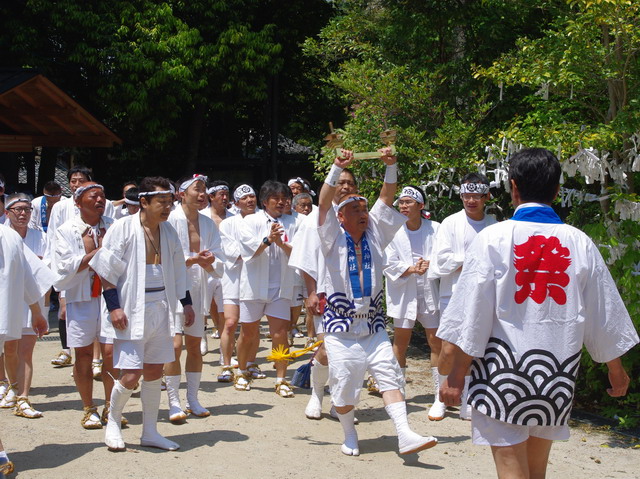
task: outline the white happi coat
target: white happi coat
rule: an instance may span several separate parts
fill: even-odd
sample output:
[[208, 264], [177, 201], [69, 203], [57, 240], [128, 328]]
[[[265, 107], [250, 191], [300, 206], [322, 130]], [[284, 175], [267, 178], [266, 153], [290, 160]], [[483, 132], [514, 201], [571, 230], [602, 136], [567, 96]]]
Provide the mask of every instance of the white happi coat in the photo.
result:
[[29, 225], [30, 228], [40, 229], [44, 229], [42, 222], [42, 208], [46, 209], [47, 205], [46, 201], [45, 196], [40, 196], [31, 200], [32, 211], [31, 214]]
[[[55, 249], [55, 231], [63, 224], [72, 218], [80, 216], [80, 211], [73, 198], [64, 197], [54, 205], [51, 211], [47, 231], [47, 252], [45, 256], [49, 257], [49, 261], [53, 264], [53, 257]], [[111, 200], [106, 200], [103, 216], [113, 218], [114, 214], [114, 208]]]
[[[88, 268], [78, 271], [83, 258], [87, 255], [82, 236], [88, 226], [82, 221], [81, 216], [76, 216], [56, 228], [54, 242], [55, 248], [53, 252], [51, 267], [58, 277], [54, 286], [59, 291], [64, 291], [64, 296], [67, 303], [91, 301], [92, 276], [94, 273]], [[112, 218], [101, 216], [100, 227], [108, 230], [114, 222]]]
[[[435, 237], [432, 253], [432, 258], [427, 275], [428, 280], [439, 280], [439, 284], [432, 281], [432, 288], [438, 292], [440, 298], [450, 298], [454, 291], [460, 274], [459, 268], [463, 265], [465, 257], [465, 244], [466, 230], [473, 227], [468, 222], [466, 213], [464, 209], [450, 216], [443, 220]], [[486, 226], [496, 223], [495, 216], [485, 214]]]
[[[200, 240], [200, 251], [209, 250], [215, 257], [212, 274], [197, 264], [190, 267], [198, 269], [200, 277], [199, 288], [197, 288], [188, 281], [187, 286], [192, 299], [195, 315], [203, 316], [209, 311], [213, 290], [207, 286], [207, 280], [210, 275], [218, 278], [222, 277], [224, 260], [219, 231], [214, 221], [206, 214], [199, 212], [198, 217]], [[181, 205], [179, 205], [169, 214], [168, 223], [172, 225], [176, 231], [180, 240], [185, 261], [191, 256], [187, 218]], [[179, 302], [176, 312], [183, 313], [183, 308]]]
[[0, 335], [6, 336], [6, 340], [21, 339], [24, 317], [24, 304], [30, 305], [39, 301], [46, 293], [53, 283], [54, 279], [53, 275], [40, 259], [30, 250], [26, 247], [20, 235], [12, 229], [4, 225], [0, 225], [0, 282], [1, 286], [0, 291]]
[[[142, 340], [144, 332], [145, 309], [146, 246], [144, 233], [140, 220], [140, 212], [115, 222], [104, 237], [102, 246], [88, 264], [103, 278], [116, 286], [121, 307], [126, 315], [129, 323], [125, 330], [116, 330], [108, 318], [101, 321], [101, 335], [122, 340]], [[159, 223], [160, 231], [161, 262], [168, 309], [171, 334], [175, 335], [174, 326], [178, 301], [186, 296], [187, 282], [184, 254], [176, 230], [167, 222]]]
[[[244, 217], [239, 230], [239, 244], [243, 261], [243, 266], [240, 279], [240, 300], [245, 301], [257, 300], [262, 301], [270, 300], [268, 293], [269, 287], [269, 255], [275, 254], [279, 256], [281, 265], [280, 286], [278, 297], [293, 300], [293, 290], [295, 280], [293, 268], [288, 267], [288, 257], [279, 246], [272, 244], [260, 254], [254, 257], [255, 252], [262, 244], [263, 238], [268, 236], [271, 231], [271, 224], [266, 213], [262, 210]], [[282, 224], [288, 242], [292, 242], [296, 232], [297, 224], [291, 216], [283, 214], [278, 220]]]
[[383, 253], [397, 232], [406, 221], [406, 217], [380, 200], [377, 200], [369, 214], [369, 222], [365, 233], [371, 252], [372, 259], [371, 284], [371, 296], [354, 299], [349, 275], [347, 242], [344, 230], [340, 226], [337, 216], [328, 212], [324, 224], [318, 227], [322, 253], [325, 258], [325, 264], [319, 273], [320, 281], [323, 285], [326, 296], [326, 303], [323, 319], [323, 326], [326, 333], [352, 333], [358, 335], [372, 334], [385, 328], [385, 318], [383, 308]]
[[469, 389], [470, 404], [477, 410], [491, 417], [510, 424], [553, 426], [566, 424], [569, 418], [583, 343], [594, 361], [604, 363], [621, 356], [638, 342], [638, 336], [609, 272], [596, 246], [584, 233], [568, 225], [509, 220], [489, 227], [480, 232], [469, 249], [458, 285], [442, 317], [437, 336], [458, 346], [468, 355], [475, 357]]
[[[421, 313], [433, 313], [438, 310], [438, 299], [434, 294], [425, 273], [423, 277], [422, 291], [418, 291], [418, 278], [414, 273], [402, 278], [402, 275], [407, 269], [415, 264], [406, 223], [398, 231], [385, 251], [386, 265], [384, 272], [386, 279], [386, 300], [388, 316], [398, 319], [410, 319], [415, 320], [417, 316], [418, 296], [424, 297], [428, 310]], [[435, 236], [440, 224], [423, 218], [419, 229], [421, 241], [423, 248], [423, 260], [432, 261], [432, 249]]]
[[[44, 231], [39, 228], [34, 228], [28, 227], [26, 236], [23, 239], [24, 244], [33, 255], [25, 254], [31, 266], [35, 276], [38, 282], [42, 282], [50, 286], [55, 282], [56, 278], [55, 274], [48, 268], [44, 262], [40, 260], [44, 255], [46, 247], [46, 237]], [[24, 302], [23, 315], [23, 328], [32, 328], [32, 315], [28, 304]], [[44, 313], [45, 301], [44, 294], [38, 301], [40, 308]], [[34, 254], [38, 258], [37, 262], [32, 259]]]
[[241, 252], [239, 236], [239, 229], [242, 225], [243, 219], [242, 215], [239, 213], [226, 218], [222, 221], [219, 226], [221, 241], [225, 259], [224, 268], [224, 273], [221, 280], [223, 289], [224, 299], [239, 300], [240, 294], [240, 279], [243, 263]]

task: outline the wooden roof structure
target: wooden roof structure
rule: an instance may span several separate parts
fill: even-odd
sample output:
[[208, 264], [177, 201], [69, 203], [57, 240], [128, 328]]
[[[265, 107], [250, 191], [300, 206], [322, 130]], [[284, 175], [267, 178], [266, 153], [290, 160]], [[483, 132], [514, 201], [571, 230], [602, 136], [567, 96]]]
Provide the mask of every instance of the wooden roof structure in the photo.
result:
[[0, 152], [30, 152], [35, 147], [104, 147], [109, 148], [122, 143], [121, 139], [68, 95], [36, 70], [20, 69], [0, 69]]

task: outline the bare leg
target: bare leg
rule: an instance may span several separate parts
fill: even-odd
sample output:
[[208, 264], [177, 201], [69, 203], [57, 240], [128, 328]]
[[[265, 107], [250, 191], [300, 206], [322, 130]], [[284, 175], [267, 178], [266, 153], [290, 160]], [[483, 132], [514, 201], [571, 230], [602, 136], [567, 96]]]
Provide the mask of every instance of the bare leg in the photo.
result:
[[[181, 375], [181, 368], [180, 359], [183, 345], [182, 341], [183, 335], [181, 334], [176, 334], [173, 339], [173, 343], [175, 356], [175, 360], [172, 362], [164, 365], [164, 371], [166, 376], [170, 376]], [[198, 354], [200, 354], [199, 351], [198, 349]]]
[[92, 394], [93, 390], [93, 376], [91, 362], [92, 364], [93, 352], [93, 344], [83, 347], [74, 347], [76, 358], [74, 366], [74, 379], [84, 407], [88, 407], [93, 406], [93, 398]]
[[406, 352], [408, 348], [412, 334], [412, 329], [408, 328], [403, 328], [396, 327], [394, 330], [393, 351], [396, 358], [401, 368], [406, 368]]
[[248, 362], [249, 362], [252, 356], [259, 346], [259, 336], [260, 320], [250, 323], [241, 323], [241, 331], [237, 346], [238, 359], [239, 369], [242, 371], [246, 371]]
[[37, 339], [37, 336], [33, 335], [23, 335], [19, 341], [18, 350], [18, 354], [19, 360], [17, 376], [18, 376], [18, 390], [19, 396], [28, 397], [32, 381], [33, 373], [33, 353]]
[[[272, 348], [277, 349], [279, 345], [287, 348], [289, 347], [288, 336], [289, 321], [288, 320], [267, 316], [272, 342]], [[275, 362], [277, 378], [283, 378], [286, 376], [287, 366], [287, 361], [279, 361]]]
[[224, 304], [224, 327], [221, 333], [220, 342], [220, 348], [223, 360], [222, 361], [224, 366], [230, 366], [236, 340], [235, 339], [236, 332], [239, 319], [239, 305]]
[[442, 340], [436, 336], [437, 328], [427, 328], [426, 331], [427, 337], [427, 341], [431, 351], [430, 357], [431, 363], [433, 367], [437, 367], [439, 364], [440, 353], [442, 348]]
[[103, 344], [99, 343], [103, 360], [102, 371], [102, 376], [101, 374], [105, 395], [105, 401], [110, 401], [112, 390], [114, 383], [114, 378], [118, 377], [119, 372], [113, 367], [113, 344]]

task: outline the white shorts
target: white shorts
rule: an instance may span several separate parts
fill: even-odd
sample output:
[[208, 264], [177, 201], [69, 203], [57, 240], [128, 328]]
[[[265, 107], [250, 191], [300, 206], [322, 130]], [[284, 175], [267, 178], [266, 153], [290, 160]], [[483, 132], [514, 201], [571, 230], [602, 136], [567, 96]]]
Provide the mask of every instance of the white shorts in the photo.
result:
[[233, 305], [238, 306], [240, 305], [240, 301], [239, 299], [235, 299], [225, 298], [224, 301], [224, 305]]
[[291, 302], [291, 307], [295, 307], [302, 306], [304, 302], [303, 287], [301, 286], [295, 286], [293, 290], [293, 298], [294, 298]]
[[220, 279], [215, 277], [209, 276], [207, 280], [207, 287], [213, 288], [213, 293], [212, 297], [216, 304], [217, 312], [222, 314], [224, 311], [223, 307], [224, 303], [223, 294], [222, 284]]
[[36, 333], [33, 329], [32, 327], [24, 327], [22, 330], [22, 336], [27, 336], [36, 335]]
[[393, 351], [391, 343], [385, 330], [381, 330], [371, 335], [357, 336], [346, 333], [326, 333], [324, 341], [329, 363], [329, 382], [333, 404], [338, 407], [358, 404], [364, 376], [367, 370], [373, 375], [378, 385], [380, 392], [391, 390], [400, 389], [405, 385], [404, 377]]
[[67, 342], [68, 347], [79, 348], [91, 345], [96, 338], [101, 344], [113, 344], [113, 339], [100, 335], [101, 327], [101, 316], [102, 314], [100, 298], [94, 298], [89, 301], [67, 303], [66, 318]]
[[184, 334], [200, 338], [204, 336], [205, 332], [205, 327], [204, 316], [200, 315], [196, 313], [194, 323], [190, 326], [185, 326], [184, 324], [185, 318], [184, 313], [176, 313], [174, 316], [174, 328], [175, 334]]
[[314, 330], [315, 328], [316, 335], [325, 333], [324, 332], [323, 325], [323, 320], [322, 322], [323, 317], [322, 315], [316, 316], [314, 314], [313, 318], [314, 324]]
[[570, 432], [568, 425], [560, 426], [527, 426], [510, 424], [490, 417], [472, 408], [472, 443], [476, 445], [491, 446], [511, 446], [522, 443], [530, 437], [535, 437], [550, 440], [569, 440]]
[[260, 320], [264, 315], [290, 321], [291, 317], [291, 301], [283, 298], [278, 298], [272, 301], [240, 301], [240, 308], [239, 323], [252, 323]]
[[171, 335], [168, 316], [168, 305], [165, 299], [145, 303], [145, 319], [143, 340], [125, 340], [115, 339], [113, 352], [114, 368], [119, 369], [143, 369], [143, 364], [163, 364], [173, 362], [175, 358], [173, 343], [173, 339]]
[[5, 342], [6, 342], [6, 335], [4, 334], [0, 334], [0, 351], [3, 351]]
[[417, 319], [409, 319], [393, 318], [393, 322], [394, 328], [413, 329], [417, 320], [425, 329], [438, 329], [440, 316], [438, 311], [431, 313], [418, 313]]

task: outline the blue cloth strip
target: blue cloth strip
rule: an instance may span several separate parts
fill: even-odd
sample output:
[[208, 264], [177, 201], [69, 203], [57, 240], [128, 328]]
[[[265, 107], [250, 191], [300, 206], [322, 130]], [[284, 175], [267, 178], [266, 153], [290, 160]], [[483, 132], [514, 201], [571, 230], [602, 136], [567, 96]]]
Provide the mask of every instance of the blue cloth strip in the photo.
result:
[[350, 281], [354, 298], [370, 297], [372, 286], [372, 256], [365, 233], [361, 238], [362, 256], [363, 285], [364, 289], [364, 295], [360, 285], [359, 271], [355, 246], [355, 243], [349, 233], [345, 231], [348, 253], [348, 264]]
[[551, 207], [525, 207], [517, 210], [511, 219], [517, 221], [531, 222], [551, 224], [563, 224], [563, 222]]

